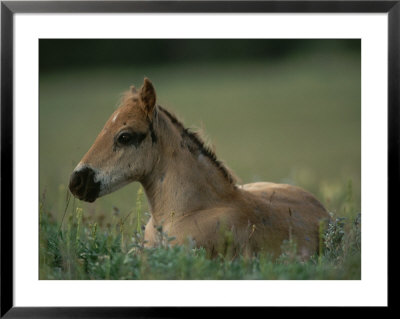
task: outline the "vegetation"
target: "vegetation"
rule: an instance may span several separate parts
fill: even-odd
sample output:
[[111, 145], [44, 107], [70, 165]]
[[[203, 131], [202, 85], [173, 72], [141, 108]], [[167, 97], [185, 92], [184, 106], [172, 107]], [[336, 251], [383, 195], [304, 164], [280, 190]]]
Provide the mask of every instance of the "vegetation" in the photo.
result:
[[194, 247], [190, 240], [185, 246], [170, 246], [171, 240], [161, 227], [157, 229], [159, 234], [159, 241], [157, 247], [145, 249], [142, 229], [143, 221], [141, 207], [141, 189], [140, 189], [136, 206], [127, 216], [119, 216], [116, 209], [113, 219], [113, 223], [101, 228], [97, 222], [91, 221], [81, 207], [71, 206], [62, 225], [54, 221], [51, 214], [45, 209], [42, 201], [40, 209], [40, 279], [186, 279], [223, 279], [227, 280], [248, 279], [361, 279], [361, 236], [360, 213], [353, 219], [333, 216], [333, 221], [321, 234], [324, 243], [318, 255], [305, 262], [299, 259], [296, 248], [296, 242], [292, 240], [282, 243], [282, 255], [274, 261], [266, 255], [254, 255], [253, 257], [224, 255], [220, 254], [217, 258], [210, 259], [204, 249]]

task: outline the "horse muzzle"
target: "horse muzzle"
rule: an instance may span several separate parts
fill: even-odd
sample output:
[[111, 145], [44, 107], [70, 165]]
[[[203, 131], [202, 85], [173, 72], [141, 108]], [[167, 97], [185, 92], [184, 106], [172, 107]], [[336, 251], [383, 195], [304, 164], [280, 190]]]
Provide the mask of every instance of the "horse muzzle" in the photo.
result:
[[89, 202], [94, 202], [98, 198], [100, 190], [100, 182], [95, 182], [94, 178], [96, 174], [94, 170], [88, 167], [85, 167], [79, 170], [75, 170], [72, 174], [70, 178], [69, 187], [70, 190], [73, 195], [81, 200]]

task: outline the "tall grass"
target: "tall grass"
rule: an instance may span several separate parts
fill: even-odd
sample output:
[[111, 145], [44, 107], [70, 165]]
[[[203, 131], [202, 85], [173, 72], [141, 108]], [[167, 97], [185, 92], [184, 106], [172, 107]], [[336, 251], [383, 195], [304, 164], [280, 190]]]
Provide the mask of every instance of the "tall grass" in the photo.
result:
[[[98, 223], [85, 218], [85, 211], [80, 207], [70, 207], [63, 226], [52, 217], [52, 213], [46, 209], [46, 204], [41, 200], [39, 209], [40, 215], [40, 240], [39, 259], [40, 279], [122, 279], [276, 279], [361, 279], [361, 214], [346, 211], [346, 215], [355, 217], [342, 217], [332, 214], [332, 221], [321, 234], [324, 244], [319, 253], [305, 262], [299, 258], [295, 241], [291, 239], [282, 243], [282, 254], [275, 261], [266, 255], [244, 256], [240, 255], [232, 257], [228, 248], [216, 258], [211, 259], [203, 248], [196, 248], [190, 240], [184, 246], [174, 246], [170, 244], [171, 239], [159, 226], [158, 231], [159, 238], [157, 247], [149, 248], [144, 247], [142, 208], [143, 192], [139, 190], [135, 209], [126, 216], [116, 213], [111, 224], [100, 227]], [[351, 189], [344, 187], [343, 192], [349, 196], [342, 196], [349, 201]], [[230, 234], [224, 234], [228, 239]]]

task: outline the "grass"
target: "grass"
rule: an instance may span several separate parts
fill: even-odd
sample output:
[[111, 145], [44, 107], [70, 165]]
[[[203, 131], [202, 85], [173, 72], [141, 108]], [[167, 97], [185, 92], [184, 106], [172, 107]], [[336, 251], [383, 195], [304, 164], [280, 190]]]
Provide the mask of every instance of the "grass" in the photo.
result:
[[158, 245], [153, 248], [145, 248], [142, 227], [144, 220], [141, 209], [142, 194], [139, 190], [136, 207], [126, 216], [121, 216], [115, 211], [112, 224], [102, 226], [88, 218], [87, 213], [80, 207], [71, 206], [62, 225], [55, 221], [51, 213], [46, 209], [43, 201], [40, 207], [40, 268], [39, 279], [96, 279], [117, 280], [138, 279], [166, 280], [179, 279], [189, 280], [194, 279], [223, 280], [254, 279], [292, 279], [300, 280], [311, 279], [361, 279], [361, 223], [359, 214], [353, 219], [333, 216], [333, 221], [321, 235], [324, 243], [319, 254], [304, 262], [298, 258], [295, 241], [282, 242], [282, 255], [274, 260], [265, 255], [243, 256], [239, 255], [234, 258], [227, 253], [211, 260], [204, 249], [194, 247], [190, 242], [182, 246], [171, 246], [169, 236], [163, 232], [162, 228], [158, 229], [159, 238]]
[[[359, 55], [325, 51], [274, 61], [261, 60], [236, 63], [207, 63], [148, 66], [133, 63], [123, 68], [82, 68], [40, 74], [39, 142], [40, 236], [40, 279], [359, 279], [361, 275], [359, 217], [361, 210], [361, 67]], [[107, 119], [116, 107], [120, 94], [132, 84], [140, 86], [145, 75], [154, 82], [160, 104], [175, 112], [187, 127], [196, 127], [206, 132], [206, 138], [216, 149], [217, 156], [231, 168], [244, 184], [259, 181], [283, 182], [300, 186], [313, 193], [334, 216], [335, 221], [324, 236], [326, 242], [322, 254], [303, 264], [295, 258], [295, 242], [284, 243], [286, 252], [277, 260], [273, 261], [266, 256], [230, 259], [223, 256], [214, 260], [207, 258], [205, 251], [191, 247], [171, 247], [160, 229], [161, 245], [153, 249], [144, 248], [142, 228], [148, 217], [148, 206], [143, 194], [135, 196], [140, 188], [136, 182], [91, 204], [66, 198], [68, 180], [73, 169], [91, 145]]]

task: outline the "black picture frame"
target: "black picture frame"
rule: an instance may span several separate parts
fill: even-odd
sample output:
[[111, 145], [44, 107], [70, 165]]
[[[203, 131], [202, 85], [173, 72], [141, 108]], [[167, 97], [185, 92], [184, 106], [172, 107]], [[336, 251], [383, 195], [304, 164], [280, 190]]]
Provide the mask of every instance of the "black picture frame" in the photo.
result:
[[[400, 83], [400, 0], [392, 1], [359, 1], [1, 1], [1, 213], [1, 317], [12, 318], [40, 318], [103, 318], [162, 317], [167, 318], [188, 317], [203, 315], [207, 312], [228, 315], [226, 308], [208, 309], [169, 308], [93, 307], [63, 307], [35, 308], [14, 307], [13, 300], [13, 160], [13, 21], [15, 13], [124, 13], [129, 12], [144, 13], [148, 12], [167, 13], [243, 12], [250, 13], [262, 12], [281, 13], [388, 13], [388, 178], [388, 225], [393, 225], [393, 216], [399, 211], [397, 201], [399, 185], [399, 121]], [[389, 236], [394, 232], [389, 232], [388, 245], [392, 241]], [[253, 310], [265, 310], [265, 308], [253, 308]], [[249, 316], [248, 309], [242, 312]], [[269, 308], [268, 312], [272, 311], [277, 308]], [[388, 302], [389, 308], [391, 303], [389, 298]], [[235, 313], [240, 314], [236, 308]]]

